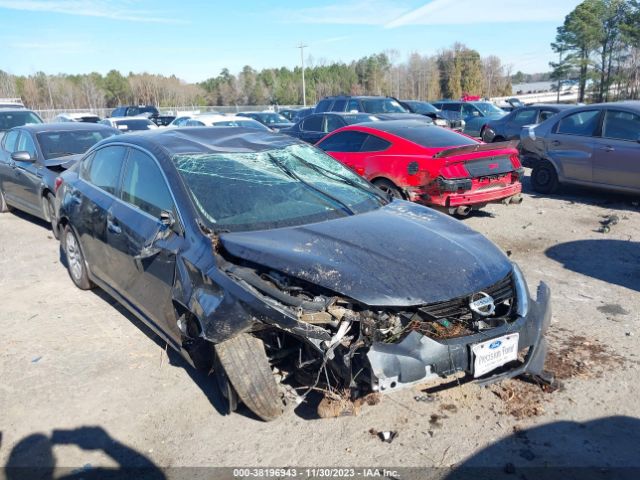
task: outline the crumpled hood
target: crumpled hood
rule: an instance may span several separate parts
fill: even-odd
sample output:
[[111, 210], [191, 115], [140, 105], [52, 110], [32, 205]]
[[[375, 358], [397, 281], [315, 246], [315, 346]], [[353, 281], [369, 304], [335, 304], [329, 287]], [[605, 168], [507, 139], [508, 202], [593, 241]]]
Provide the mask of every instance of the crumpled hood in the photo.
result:
[[248, 261], [313, 283], [370, 306], [411, 306], [447, 300], [476, 292], [503, 279], [512, 269], [510, 261], [492, 242], [459, 221], [417, 204], [398, 200], [372, 212], [314, 224], [262, 231], [230, 233], [220, 235], [221, 243], [230, 254]]

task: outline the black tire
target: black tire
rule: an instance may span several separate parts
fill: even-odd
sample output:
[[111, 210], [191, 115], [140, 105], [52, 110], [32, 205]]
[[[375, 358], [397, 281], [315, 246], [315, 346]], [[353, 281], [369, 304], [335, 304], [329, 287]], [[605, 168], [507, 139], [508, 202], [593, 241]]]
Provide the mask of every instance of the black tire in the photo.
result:
[[504, 137], [500, 136], [497, 136], [493, 138], [492, 143], [503, 142], [505, 141]]
[[43, 200], [45, 209], [46, 209], [46, 214], [51, 225], [51, 229], [54, 236], [56, 240], [60, 240], [60, 233], [57, 225], [55, 212], [55, 202], [54, 197], [51, 193], [47, 193]]
[[222, 369], [224, 374], [228, 379], [239, 400], [243, 402], [250, 410], [263, 420], [268, 421], [274, 420], [283, 413], [283, 400], [269, 364], [264, 345], [261, 340], [246, 333], [242, 333], [215, 346], [217, 360]]
[[546, 194], [551, 194], [557, 191], [559, 184], [557, 172], [552, 164], [545, 160], [537, 163], [533, 168], [531, 175], [531, 183], [534, 190], [539, 193]]
[[373, 182], [373, 184], [388, 195], [395, 199], [395, 198], [400, 199], [404, 199], [404, 196], [399, 188], [392, 182], [388, 180], [384, 179], [378, 179]]
[[5, 213], [11, 211], [12, 209], [6, 202], [4, 194], [2, 190], [0, 188], [0, 213]]
[[67, 225], [64, 229], [62, 237], [62, 247], [66, 257], [67, 269], [72, 280], [77, 287], [82, 290], [87, 290], [91, 289], [95, 286], [88, 277], [87, 265], [85, 260], [78, 240], [72, 229]]

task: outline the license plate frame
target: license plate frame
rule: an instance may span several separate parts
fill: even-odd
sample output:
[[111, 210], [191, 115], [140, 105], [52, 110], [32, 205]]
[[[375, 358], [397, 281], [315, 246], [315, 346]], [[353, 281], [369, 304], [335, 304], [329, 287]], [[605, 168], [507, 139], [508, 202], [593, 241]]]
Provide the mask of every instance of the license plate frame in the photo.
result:
[[473, 374], [474, 378], [480, 377], [512, 361], [517, 360], [518, 355], [519, 333], [511, 333], [472, 345], [471, 349], [473, 358]]

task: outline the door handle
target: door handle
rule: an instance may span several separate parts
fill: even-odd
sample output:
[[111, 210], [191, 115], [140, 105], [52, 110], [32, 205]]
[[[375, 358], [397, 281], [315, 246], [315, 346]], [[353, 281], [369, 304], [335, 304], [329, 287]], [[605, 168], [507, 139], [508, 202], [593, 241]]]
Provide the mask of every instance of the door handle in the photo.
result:
[[561, 145], [561, 142], [557, 140], [555, 140], [551, 142], [553, 146], [557, 146]]
[[607, 152], [611, 152], [615, 151], [615, 148], [612, 146], [608, 145], [606, 146], [601, 148], [601, 150], [603, 150]]
[[107, 220], [107, 228], [109, 232], [116, 234], [120, 234], [121, 232], [121, 227], [119, 226], [111, 220]]

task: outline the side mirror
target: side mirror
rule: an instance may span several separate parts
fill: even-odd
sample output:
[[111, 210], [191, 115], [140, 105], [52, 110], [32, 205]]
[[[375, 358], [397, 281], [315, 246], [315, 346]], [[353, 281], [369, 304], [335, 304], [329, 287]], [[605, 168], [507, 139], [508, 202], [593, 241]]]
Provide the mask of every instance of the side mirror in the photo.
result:
[[34, 162], [36, 158], [32, 158], [30, 153], [26, 151], [17, 151], [11, 154], [11, 159], [15, 161], [22, 162]]

